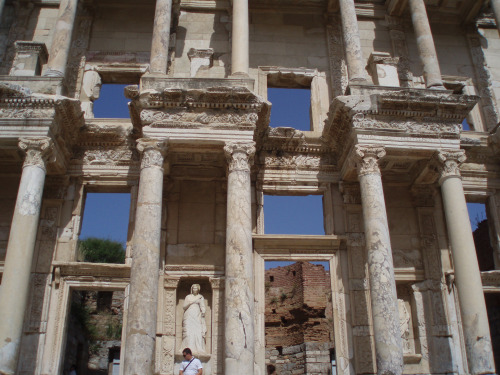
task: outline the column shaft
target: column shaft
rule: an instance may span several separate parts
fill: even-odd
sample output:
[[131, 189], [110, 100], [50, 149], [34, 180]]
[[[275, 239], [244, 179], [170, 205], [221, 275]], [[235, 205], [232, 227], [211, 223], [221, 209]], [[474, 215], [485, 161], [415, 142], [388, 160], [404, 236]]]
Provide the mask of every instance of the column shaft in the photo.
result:
[[45, 167], [46, 158], [50, 153], [51, 142], [49, 138], [43, 138], [20, 139], [19, 146], [27, 153], [23, 168], [15, 209], [11, 226], [0, 295], [0, 374], [10, 375], [16, 373], [25, 312], [28, 304], [30, 285], [31, 267], [33, 258], [46, 172]]
[[171, 20], [172, 0], [156, 0], [156, 5], [151, 52], [150, 65], [151, 73], [166, 74], [168, 65], [168, 53], [169, 49]]
[[248, 75], [249, 69], [249, 23], [248, 0], [233, 0], [232, 27], [232, 74], [236, 74], [239, 73]]
[[161, 230], [162, 196], [163, 186], [163, 163], [166, 147], [163, 141], [151, 139], [138, 139], [138, 150], [143, 153], [142, 159], [132, 252], [129, 301], [127, 319], [125, 352], [123, 356], [124, 360], [124, 375], [148, 375], [153, 373], [156, 334], [159, 270]]
[[78, 4], [78, 0], [61, 0], [59, 8], [58, 19], [56, 23], [54, 34], [52, 39], [46, 71], [44, 72], [44, 76], [59, 77], [64, 77], [65, 72], [71, 45], [72, 36]]
[[500, 0], [491, 0], [491, 7], [493, 11], [495, 19], [497, 25], [497, 29], [499, 30], [500, 33]]
[[354, 0], [339, 0], [342, 23], [342, 28], [344, 40], [344, 45], [346, 57], [346, 61], [348, 72], [350, 82], [355, 81], [365, 81], [366, 79], [365, 64], [363, 63], [363, 59], [358, 26], [355, 7]]
[[435, 47], [425, 5], [423, 0], [409, 0], [409, 3], [413, 26], [415, 32], [420, 59], [423, 65], [424, 77], [427, 88], [435, 87], [438, 88], [442, 88], [443, 84], [439, 64]]
[[377, 374], [384, 375], [401, 375], [403, 370], [403, 357], [401, 333], [399, 327], [400, 323], [399, 318], [394, 270], [385, 202], [380, 171], [378, 165], [378, 160], [386, 154], [382, 147], [362, 146], [358, 145], [355, 152], [360, 160], [358, 164], [358, 173], [360, 184], [369, 272], [370, 289], [377, 369]]
[[225, 280], [225, 375], [254, 375], [254, 299], [253, 276], [251, 190], [250, 167], [255, 149], [253, 143], [229, 143], [224, 148], [229, 164], [227, 199], [226, 257]]
[[459, 170], [459, 166], [465, 159], [464, 151], [451, 151], [449, 152], [440, 152], [439, 159], [443, 163], [440, 182], [449, 240], [451, 245], [455, 276], [455, 282], [458, 294], [469, 369], [471, 374], [494, 374], [495, 372], [490, 333], [487, 313], [482, 286], [481, 276], [478, 263], [461, 179]]

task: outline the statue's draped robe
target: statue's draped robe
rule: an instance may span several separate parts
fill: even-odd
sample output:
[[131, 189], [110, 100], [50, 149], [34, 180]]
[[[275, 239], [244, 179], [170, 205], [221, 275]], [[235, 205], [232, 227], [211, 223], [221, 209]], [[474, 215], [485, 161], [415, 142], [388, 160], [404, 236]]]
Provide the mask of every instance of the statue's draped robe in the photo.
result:
[[199, 294], [197, 295], [189, 294], [186, 298], [183, 306], [184, 310], [183, 321], [183, 337], [182, 348], [190, 348], [194, 354], [205, 353], [205, 346], [206, 326], [204, 314], [205, 314], [205, 302], [203, 297]]

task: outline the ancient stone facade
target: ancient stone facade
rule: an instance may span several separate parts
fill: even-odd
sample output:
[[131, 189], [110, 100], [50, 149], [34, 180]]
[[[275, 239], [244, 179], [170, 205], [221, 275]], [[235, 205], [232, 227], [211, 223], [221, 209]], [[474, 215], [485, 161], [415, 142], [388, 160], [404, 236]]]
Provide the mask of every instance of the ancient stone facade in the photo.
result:
[[[206, 304], [206, 353], [200, 356], [206, 374], [266, 374], [265, 261], [329, 261], [333, 319], [332, 340], [337, 374], [493, 374], [498, 353], [498, 296], [500, 292], [500, 141], [499, 123], [500, 71], [499, 0], [473, 0], [280, 0], [143, 0], [0, 0], [0, 374], [63, 374], [71, 296], [74, 290], [125, 292], [120, 372], [124, 374], [177, 374], [182, 357], [182, 305], [191, 284], [200, 284]], [[87, 192], [131, 192], [131, 207], [125, 265], [78, 263], [77, 247]], [[266, 195], [311, 195], [322, 195], [325, 235], [271, 235], [265, 233]], [[310, 89], [311, 94], [309, 131], [285, 127], [270, 127], [269, 87]], [[495, 269], [480, 272], [465, 202], [486, 204]], [[111, 83], [129, 84], [124, 92], [129, 101], [129, 119], [95, 118], [93, 109], [102, 85]]]

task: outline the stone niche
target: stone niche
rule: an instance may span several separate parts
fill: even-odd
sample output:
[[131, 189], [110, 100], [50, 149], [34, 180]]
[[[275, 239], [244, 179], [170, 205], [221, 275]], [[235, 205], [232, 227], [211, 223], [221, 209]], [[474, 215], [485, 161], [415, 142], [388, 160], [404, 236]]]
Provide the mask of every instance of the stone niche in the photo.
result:
[[193, 284], [199, 284], [201, 288], [200, 294], [204, 297], [205, 303], [205, 322], [207, 330], [205, 340], [205, 353], [193, 353], [196, 357], [200, 359], [204, 367], [203, 371], [204, 375], [208, 375], [212, 373], [212, 339], [213, 324], [217, 324], [217, 322], [213, 322], [213, 294], [210, 282], [207, 277], [190, 277], [188, 278], [181, 278], [178, 285], [177, 292], [176, 303], [175, 352], [174, 361], [175, 359], [174, 372], [176, 375], [179, 371], [179, 367], [183, 359], [182, 355], [183, 345], [182, 341], [183, 337], [183, 314], [184, 316], [183, 306], [186, 296], [190, 294], [190, 289]]

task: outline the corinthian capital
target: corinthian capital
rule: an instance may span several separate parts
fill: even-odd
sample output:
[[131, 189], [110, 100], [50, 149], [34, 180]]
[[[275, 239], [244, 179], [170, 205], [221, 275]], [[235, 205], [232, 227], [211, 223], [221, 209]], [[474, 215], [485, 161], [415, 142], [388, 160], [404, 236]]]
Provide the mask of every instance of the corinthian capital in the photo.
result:
[[454, 176], [455, 177], [460, 177], [460, 165], [465, 162], [466, 158], [464, 150], [440, 150], [436, 156], [437, 163], [440, 176], [439, 182], [442, 183], [443, 179]]
[[142, 154], [141, 169], [150, 167], [155, 166], [162, 168], [165, 156], [167, 151], [167, 147], [166, 140], [157, 139], [151, 138], [142, 138], [137, 140], [137, 147], [138, 151]]
[[379, 169], [378, 161], [386, 155], [385, 149], [379, 146], [365, 145], [356, 145], [355, 152], [358, 170], [358, 176], [361, 176], [369, 174], [380, 174], [380, 167]]
[[48, 137], [31, 137], [29, 138], [20, 138], [19, 140], [18, 147], [26, 154], [23, 166], [23, 168], [27, 166], [37, 166], [45, 171], [47, 162], [53, 155], [53, 145], [52, 140]]
[[253, 158], [256, 150], [255, 147], [255, 142], [229, 142], [225, 144], [224, 150], [228, 163], [229, 168], [229, 172], [238, 171], [243, 171], [250, 172], [250, 167], [253, 163]]

